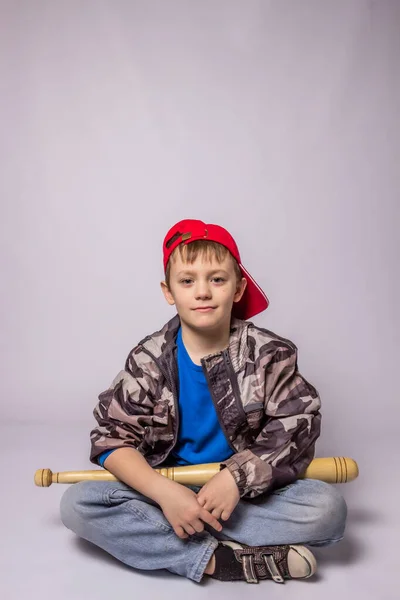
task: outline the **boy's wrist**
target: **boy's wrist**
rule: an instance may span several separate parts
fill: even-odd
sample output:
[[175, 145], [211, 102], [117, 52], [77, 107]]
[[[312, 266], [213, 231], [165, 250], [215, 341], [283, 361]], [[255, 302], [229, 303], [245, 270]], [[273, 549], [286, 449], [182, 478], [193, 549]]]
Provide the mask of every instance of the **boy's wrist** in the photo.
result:
[[169, 492], [177, 489], [180, 484], [158, 473], [154, 473], [154, 476], [151, 488], [151, 493], [150, 497], [161, 506], [162, 501]]

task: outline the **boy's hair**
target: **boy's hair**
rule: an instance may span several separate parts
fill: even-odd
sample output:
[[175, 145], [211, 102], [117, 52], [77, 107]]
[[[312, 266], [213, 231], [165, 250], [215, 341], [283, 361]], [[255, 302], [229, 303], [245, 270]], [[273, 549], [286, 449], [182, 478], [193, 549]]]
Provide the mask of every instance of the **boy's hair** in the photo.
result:
[[241, 281], [243, 275], [236, 260], [225, 246], [219, 243], [213, 241], [200, 239], [187, 244], [179, 244], [173, 251], [167, 264], [165, 276], [165, 281], [169, 289], [170, 287], [170, 282], [171, 260], [174, 260], [174, 256], [178, 250], [180, 254], [182, 261], [187, 264], [193, 264], [197, 258], [199, 254], [204, 258], [210, 261], [213, 257], [220, 265], [228, 254], [233, 262], [237, 283]]

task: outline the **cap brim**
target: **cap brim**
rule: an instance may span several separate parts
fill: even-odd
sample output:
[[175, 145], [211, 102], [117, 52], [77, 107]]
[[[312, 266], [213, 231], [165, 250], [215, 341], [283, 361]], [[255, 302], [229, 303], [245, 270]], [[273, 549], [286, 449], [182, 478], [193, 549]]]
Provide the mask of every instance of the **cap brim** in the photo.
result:
[[238, 264], [244, 277], [246, 278], [247, 282], [246, 288], [240, 301], [233, 304], [233, 312], [234, 316], [242, 320], [246, 320], [258, 314], [266, 309], [269, 305], [269, 299], [257, 283], [243, 266], [242, 264]]

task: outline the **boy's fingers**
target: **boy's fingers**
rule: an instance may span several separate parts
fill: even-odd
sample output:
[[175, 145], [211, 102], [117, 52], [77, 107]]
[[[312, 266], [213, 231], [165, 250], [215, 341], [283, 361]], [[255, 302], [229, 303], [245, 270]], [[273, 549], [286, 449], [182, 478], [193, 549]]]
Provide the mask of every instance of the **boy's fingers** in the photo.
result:
[[191, 524], [193, 528], [196, 532], [202, 532], [204, 529], [204, 523], [199, 519], [197, 519], [193, 521], [192, 520]]
[[211, 515], [208, 511], [204, 510], [201, 515], [201, 519], [210, 525], [215, 529], [219, 531], [223, 530], [222, 529], [222, 526], [213, 515]]
[[231, 515], [231, 514], [228, 510], [224, 510], [222, 513], [220, 519], [221, 517], [224, 521], [228, 520]]
[[188, 535], [181, 526], [177, 526], [175, 530], [176, 535], [182, 539], [189, 537]]
[[196, 529], [190, 524], [185, 524], [184, 530], [190, 535], [193, 535], [196, 531]]
[[214, 509], [213, 510], [211, 514], [217, 519], [220, 519], [221, 517], [222, 510], [217, 508], [216, 508]]

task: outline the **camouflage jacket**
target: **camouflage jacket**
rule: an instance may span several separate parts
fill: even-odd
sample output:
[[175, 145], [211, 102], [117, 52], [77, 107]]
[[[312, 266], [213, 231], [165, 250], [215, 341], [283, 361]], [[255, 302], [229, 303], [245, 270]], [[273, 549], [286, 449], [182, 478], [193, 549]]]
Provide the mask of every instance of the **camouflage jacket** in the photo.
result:
[[[316, 389], [299, 374], [297, 362], [297, 348], [292, 342], [254, 324], [232, 317], [229, 345], [225, 350], [204, 357], [201, 362], [221, 427], [234, 454], [220, 465], [220, 469], [228, 468], [235, 479], [241, 497], [251, 498], [291, 483], [301, 475], [314, 457], [315, 443], [320, 434], [320, 400]], [[109, 388], [100, 394], [93, 413], [97, 423], [91, 434], [91, 462], [97, 464], [97, 457], [105, 450], [123, 447], [132, 447], [138, 450], [153, 468], [162, 464], [177, 442], [179, 423], [178, 399], [179, 395], [179, 381], [176, 355], [177, 349], [176, 340], [180, 319], [177, 313], [162, 329], [146, 337], [133, 348], [126, 359], [125, 367], [116, 377]]]

